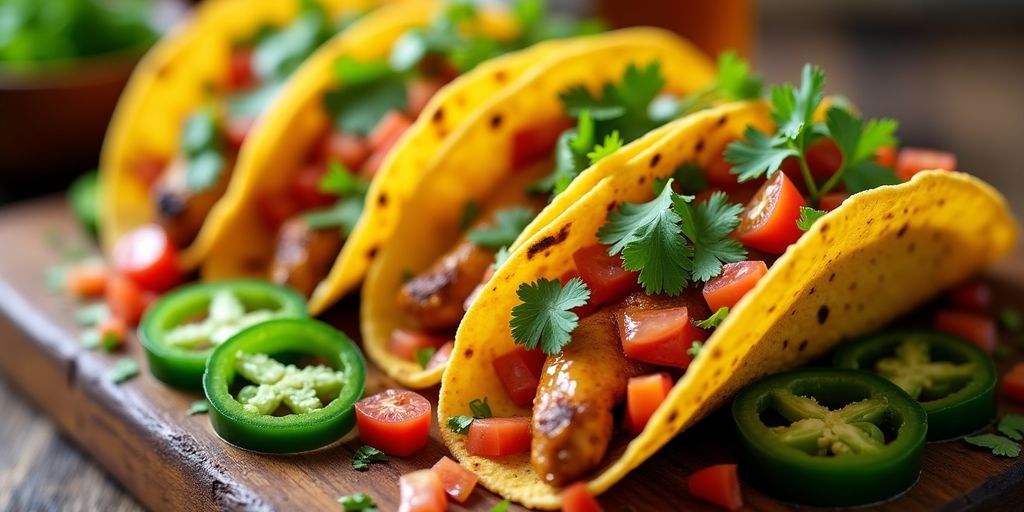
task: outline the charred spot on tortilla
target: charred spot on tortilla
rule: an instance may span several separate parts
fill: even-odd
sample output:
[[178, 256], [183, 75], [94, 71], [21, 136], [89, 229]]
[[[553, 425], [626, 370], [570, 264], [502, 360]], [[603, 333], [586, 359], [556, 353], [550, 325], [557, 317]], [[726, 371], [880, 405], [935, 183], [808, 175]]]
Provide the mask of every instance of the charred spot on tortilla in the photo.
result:
[[661, 153], [656, 153], [652, 158], [650, 162], [650, 167], [652, 168], [657, 166], [660, 161], [661, 157]]
[[646, 176], [640, 176], [638, 179], [638, 184], [641, 185], [645, 184], [646, 182]]
[[908, 229], [910, 223], [906, 223], [898, 230], [897, 234], [897, 238], [902, 238], [906, 233]]
[[913, 242], [911, 242], [908, 246], [907, 251], [908, 249], [908, 253], [912, 253], [915, 252], [916, 248], [916, 244]]
[[786, 350], [788, 347], [789, 343], [789, 339], [784, 339], [782, 346], [783, 350]]
[[727, 115], [722, 115], [718, 120], [717, 122], [717, 126], [720, 127], [724, 125], [727, 121]]
[[377, 201], [379, 206], [381, 207], [385, 207], [388, 201], [388, 198], [386, 194], [382, 193], [383, 194], [380, 194]]
[[827, 223], [822, 223], [820, 228], [819, 228], [821, 233], [823, 234], [828, 230], [829, 226], [829, 224]]
[[946, 201], [945, 198], [940, 198], [938, 201], [938, 206], [940, 207], [944, 206]]
[[891, 220], [894, 218], [894, 214], [891, 212], [887, 212], [883, 217], [884, 220]]
[[570, 228], [571, 224], [565, 224], [559, 231], [557, 235], [551, 236], [547, 236], [538, 241], [528, 248], [527, 253], [527, 258], [532, 259], [535, 255], [563, 242], [568, 238]]
[[434, 113], [432, 117], [432, 121], [435, 123], [439, 123], [443, 121], [444, 116], [444, 112], [443, 108], [438, 108]]
[[829, 316], [830, 311], [828, 305], [823, 305], [818, 309], [817, 315], [818, 323], [822, 325], [826, 322]]
[[502, 124], [503, 120], [503, 116], [499, 113], [492, 115], [490, 122], [491, 128], [496, 130], [500, 128]]
[[798, 351], [801, 352], [805, 350], [808, 345], [809, 341], [809, 340], [806, 339], [802, 341], [801, 342], [798, 347]]
[[834, 273], [831, 273], [829, 278], [828, 280], [829, 282], [833, 282], [836, 276], [836, 273], [832, 272]]
[[606, 211], [609, 212], [614, 211], [618, 206], [617, 202], [613, 201], [606, 206]]
[[678, 418], [678, 411], [674, 410], [671, 410], [673, 411], [669, 414], [668, 419], [669, 423], [674, 423]]
[[505, 82], [507, 78], [507, 76], [504, 70], [499, 70], [495, 73], [494, 77], [495, 81], [500, 84]]
[[472, 348], [468, 348], [464, 351], [464, 355], [466, 359], [471, 359], [474, 354], [474, 352]]
[[705, 142], [703, 139], [699, 139], [695, 145], [694, 150], [696, 153], [700, 153], [704, 148], [705, 144]]
[[815, 292], [815, 287], [811, 287], [808, 293], [808, 295], [813, 295]]
[[374, 246], [367, 251], [367, 256], [370, 260], [371, 259], [375, 258], [378, 252], [379, 248], [379, 247]]
[[769, 314], [773, 314], [776, 309], [777, 304], [773, 304], [768, 308], [767, 313]]

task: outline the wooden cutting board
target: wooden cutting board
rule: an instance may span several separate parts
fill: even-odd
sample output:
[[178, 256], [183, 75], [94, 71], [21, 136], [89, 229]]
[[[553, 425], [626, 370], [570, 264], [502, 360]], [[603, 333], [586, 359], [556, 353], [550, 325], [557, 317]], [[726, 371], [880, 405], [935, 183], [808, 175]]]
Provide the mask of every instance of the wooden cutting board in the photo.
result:
[[[56, 422], [65, 433], [87, 451], [145, 505], [156, 510], [250, 509], [255, 510], [340, 510], [336, 498], [361, 491], [373, 496], [382, 511], [398, 510], [398, 476], [416, 469], [427, 468], [447, 453], [434, 425], [430, 445], [413, 456], [373, 465], [366, 473], [351, 469], [351, 454], [362, 444], [352, 436], [324, 450], [295, 456], [273, 456], [248, 452], [226, 445], [214, 434], [205, 415], [188, 416], [189, 404], [202, 396], [167, 389], [148, 374], [138, 343], [132, 336], [124, 353], [114, 354], [82, 349], [73, 315], [80, 305], [70, 298], [46, 290], [44, 283], [45, 270], [62, 261], [62, 255], [50, 245], [54, 236], [67, 241], [82, 240], [80, 232], [61, 200], [54, 198], [15, 206], [0, 213], [0, 370]], [[919, 483], [902, 497], [873, 508], [888, 511], [965, 510], [1020, 510], [1024, 505], [1024, 459], [1001, 459], [957, 441], [928, 445]], [[683, 434], [599, 499], [607, 511], [718, 510], [689, 497], [686, 488], [687, 477], [699, 467], [735, 461], [730, 417], [720, 412]], [[1024, 253], [1020, 253], [993, 271], [991, 276], [998, 303], [1024, 307]], [[128, 355], [144, 366], [140, 376], [120, 385], [111, 384], [105, 373], [117, 359]], [[744, 485], [745, 510], [780, 511], [794, 509]], [[328, 315], [328, 319], [357, 339], [355, 324], [357, 304], [349, 301]], [[482, 488], [463, 506], [452, 505], [451, 510], [488, 510], [501, 500]], [[370, 367], [366, 394], [396, 385]], [[1003, 369], [1014, 360], [1022, 360], [1023, 335], [1004, 340], [1013, 350], [1013, 357], [1000, 363]], [[1002, 404], [1003, 412], [1024, 412], [1024, 407]], [[436, 402], [436, 388], [423, 393]]]

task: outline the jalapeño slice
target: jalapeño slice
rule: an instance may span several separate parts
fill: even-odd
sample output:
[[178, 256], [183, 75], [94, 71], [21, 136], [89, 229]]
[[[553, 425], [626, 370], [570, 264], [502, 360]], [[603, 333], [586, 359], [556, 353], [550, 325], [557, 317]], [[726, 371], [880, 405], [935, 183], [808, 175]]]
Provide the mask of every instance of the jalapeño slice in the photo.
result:
[[740, 468], [744, 477], [769, 494], [794, 503], [818, 506], [857, 506], [885, 500], [907, 490], [918, 478], [927, 430], [927, 415], [921, 406], [896, 385], [872, 373], [846, 369], [804, 369], [770, 376], [741, 391], [733, 402], [732, 413], [739, 432], [741, 459]]
[[151, 373], [159, 380], [171, 386], [184, 389], [200, 389], [207, 359], [217, 345], [242, 329], [273, 318], [303, 318], [307, 316], [304, 298], [292, 289], [259, 281], [241, 280], [184, 286], [165, 295], [148, 309], [141, 322], [138, 331], [140, 340], [146, 352]]
[[[225, 441], [240, 448], [267, 453], [290, 453], [308, 451], [333, 443], [349, 432], [355, 425], [354, 403], [362, 396], [365, 385], [365, 362], [359, 349], [345, 334], [324, 323], [307, 319], [276, 319], [247, 328], [217, 347], [209, 358], [203, 380], [205, 394], [210, 404], [209, 417], [214, 431]], [[309, 363], [303, 368], [298, 367], [304, 362]]]
[[872, 335], [848, 342], [839, 348], [835, 357], [835, 365], [839, 367], [868, 370], [878, 374], [893, 382], [921, 403], [928, 415], [929, 428], [928, 440], [933, 441], [955, 438], [981, 429], [995, 417], [997, 410], [996, 392], [997, 374], [992, 360], [978, 347], [956, 336], [928, 330], [905, 330]]

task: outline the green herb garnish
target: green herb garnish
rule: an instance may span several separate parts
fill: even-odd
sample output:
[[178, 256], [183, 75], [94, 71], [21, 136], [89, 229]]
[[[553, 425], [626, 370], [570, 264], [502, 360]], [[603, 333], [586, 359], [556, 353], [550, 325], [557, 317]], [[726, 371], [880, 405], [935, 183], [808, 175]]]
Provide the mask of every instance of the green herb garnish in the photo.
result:
[[702, 351], [704, 346], [703, 342], [694, 340], [691, 344], [691, 348], [687, 349], [687, 354], [692, 358], [696, 358]]
[[693, 325], [702, 329], [708, 329], [717, 328], [726, 318], [730, 311], [729, 307], [722, 307], [706, 319], [697, 321], [693, 321]]
[[197, 400], [191, 403], [188, 411], [188, 415], [190, 416], [208, 413], [209, 409], [209, 402], [205, 399], [200, 399], [202, 400]]
[[571, 339], [570, 333], [577, 327], [579, 319], [572, 309], [585, 305], [590, 296], [590, 292], [585, 283], [579, 278], [573, 278], [563, 287], [559, 281], [540, 278], [533, 284], [522, 283], [517, 291], [517, 296], [523, 302], [513, 308], [510, 323], [513, 338], [517, 344], [524, 345], [529, 351], [540, 345], [545, 354], [558, 354]]
[[1024, 416], [1016, 414], [1007, 414], [1003, 416], [998, 424], [997, 429], [1000, 433], [1013, 440], [1018, 441], [1024, 440]]
[[380, 463], [386, 463], [388, 460], [386, 454], [377, 449], [370, 446], [365, 445], [358, 448], [352, 458], [351, 464], [354, 469], [358, 471], [367, 471], [371, 463], [377, 462]]
[[1020, 451], [1020, 446], [1017, 442], [1002, 436], [988, 433], [974, 436], [970, 436], [964, 437], [964, 441], [972, 445], [983, 448], [990, 449], [994, 455], [1011, 458], [1019, 457]]
[[808, 231], [817, 220], [827, 214], [827, 212], [820, 210], [804, 206], [800, 206], [800, 216], [796, 222], [799, 229], [804, 232]]
[[482, 399], [475, 399], [469, 403], [469, 406], [474, 419], [480, 419], [491, 418], [493, 415], [486, 396]]
[[453, 432], [461, 434], [466, 433], [474, 420], [474, 418], [469, 416], [453, 416], [447, 419], [447, 427]]
[[107, 378], [115, 384], [119, 384], [136, 377], [139, 373], [139, 366], [132, 358], [122, 358], [117, 361], [110, 369], [107, 373]]
[[371, 497], [362, 492], [360, 492], [347, 496], [343, 496], [337, 500], [346, 512], [355, 512], [359, 511], [364, 512], [377, 512], [378, 510], [374, 501]]
[[527, 207], [515, 206], [500, 210], [494, 213], [493, 225], [479, 227], [468, 232], [467, 237], [470, 241], [479, 246], [494, 249], [510, 246], [535, 217], [535, 212]]
[[998, 320], [1001, 327], [1005, 330], [1011, 332], [1018, 332], [1024, 325], [1024, 317], [1019, 310], [1008, 307], [1003, 307], [998, 314]]
[[415, 350], [415, 358], [420, 367], [426, 369], [431, 359], [435, 354], [437, 350], [435, 347], [426, 347]]

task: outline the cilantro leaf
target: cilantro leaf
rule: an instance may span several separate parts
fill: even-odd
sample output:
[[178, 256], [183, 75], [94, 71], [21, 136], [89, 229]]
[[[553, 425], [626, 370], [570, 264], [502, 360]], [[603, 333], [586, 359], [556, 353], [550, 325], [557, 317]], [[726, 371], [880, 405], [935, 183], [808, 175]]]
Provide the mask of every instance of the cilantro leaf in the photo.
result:
[[674, 194], [670, 181], [660, 194], [650, 202], [640, 204], [624, 203], [618, 210], [608, 213], [608, 222], [597, 232], [601, 243], [609, 245], [609, 255], [623, 254], [623, 269], [640, 272], [638, 280], [649, 294], [664, 292], [673, 296], [681, 292], [688, 282], [693, 265], [692, 252], [681, 236], [680, 217], [672, 207]]
[[467, 238], [476, 245], [488, 248], [495, 249], [505, 246], [510, 246], [533, 219], [536, 215], [531, 209], [520, 206], [515, 206], [495, 212], [492, 226], [479, 227], [468, 232]]
[[189, 416], [208, 413], [209, 409], [209, 402], [205, 399], [201, 399], [191, 403], [188, 412]]
[[105, 302], [98, 302], [81, 307], [75, 313], [75, 321], [80, 325], [86, 327], [92, 327], [111, 314], [109, 308]]
[[804, 232], [808, 231], [817, 220], [828, 213], [824, 211], [804, 206], [799, 207], [800, 215], [796, 222], [799, 229]]
[[469, 406], [474, 419], [484, 419], [493, 417], [493, 414], [489, 405], [487, 397], [482, 398], [484, 399], [475, 399], [470, 402]]
[[[406, 80], [401, 74], [390, 72], [383, 72], [378, 64], [341, 60], [336, 66], [335, 70], [338, 75], [344, 74], [350, 78], [356, 77], [357, 82], [349, 83], [339, 80], [343, 87], [326, 92], [323, 98], [324, 106], [342, 132], [365, 136], [374, 130], [383, 117], [390, 111], [404, 112], [407, 107], [407, 97]], [[368, 66], [361, 70], [359, 66]]]
[[459, 225], [460, 231], [464, 231], [472, 225], [480, 215], [480, 209], [476, 202], [472, 201], [468, 201], [464, 206], [460, 218]]
[[813, 116], [824, 96], [825, 75], [819, 67], [807, 64], [803, 67], [800, 88], [795, 90], [791, 84], [786, 84], [780, 87], [773, 87], [771, 94], [771, 100], [773, 107], [772, 117], [779, 126], [778, 132], [791, 141], [798, 142], [801, 148], [805, 146], [801, 140], [811, 124]]
[[880, 165], [871, 160], [865, 160], [852, 167], [845, 169], [840, 178], [849, 193], [853, 194], [882, 186], [899, 184], [901, 181], [892, 169]]
[[352, 87], [362, 85], [371, 84], [377, 81], [391, 77], [393, 73], [387, 63], [380, 61], [361, 61], [349, 56], [343, 56], [334, 62], [334, 77], [337, 82], [345, 87]]
[[694, 340], [691, 344], [691, 348], [687, 349], [687, 354], [692, 358], [696, 358], [702, 351], [704, 346], [703, 342]]
[[253, 52], [252, 65], [254, 73], [264, 81], [280, 81], [288, 76], [330, 36], [331, 29], [327, 13], [318, 2], [304, 2], [302, 11], [295, 21], [282, 29], [271, 32], [258, 43]]
[[88, 350], [94, 350], [100, 348], [102, 343], [101, 336], [98, 329], [94, 328], [90, 328], [83, 331], [80, 335], [80, 342], [83, 347]]
[[618, 103], [612, 94], [596, 97], [583, 85], [574, 85], [560, 93], [560, 99], [567, 114], [573, 117], [581, 117], [585, 111], [596, 120], [609, 120], [618, 118], [625, 114], [626, 110], [625, 106]]
[[994, 434], [983, 434], [979, 435], [963, 437], [965, 442], [978, 447], [990, 449], [994, 455], [1012, 458], [1019, 456], [1020, 452], [1020, 444], [1002, 436]]
[[727, 51], [720, 54], [717, 63], [717, 72], [716, 89], [723, 98], [730, 101], [736, 101], [760, 98], [763, 84], [761, 78], [751, 74], [748, 62], [733, 51]]
[[522, 303], [512, 308], [510, 326], [515, 342], [531, 350], [540, 345], [545, 354], [557, 354], [571, 339], [570, 335], [577, 325], [580, 318], [570, 310], [584, 305], [590, 297], [590, 292], [585, 283], [579, 278], [573, 278], [563, 287], [558, 280], [550, 280], [542, 278], [531, 284], [522, 283], [517, 291], [517, 295]]
[[354, 173], [338, 161], [331, 161], [328, 165], [327, 171], [318, 183], [318, 191], [325, 194], [335, 195], [341, 197], [365, 197], [370, 184], [368, 180]]
[[998, 320], [1001, 327], [1007, 331], [1012, 332], [1019, 331], [1024, 325], [1024, 315], [1022, 315], [1020, 311], [1010, 307], [1004, 307], [999, 311]]
[[693, 325], [702, 329], [708, 329], [717, 328], [726, 318], [730, 311], [729, 307], [722, 307], [706, 319], [698, 321], [697, 320], [693, 321]]
[[415, 358], [420, 367], [426, 369], [428, 364], [433, 356], [434, 356], [437, 350], [435, 347], [426, 347], [415, 350]]
[[139, 366], [132, 358], [122, 358], [117, 361], [110, 369], [107, 373], [107, 377], [113, 384], [119, 384], [134, 378], [139, 374]]
[[771, 178], [779, 169], [786, 158], [800, 155], [797, 151], [787, 145], [785, 139], [775, 136], [769, 136], [764, 134], [752, 127], [747, 127], [744, 134], [744, 140], [734, 141], [727, 145], [725, 153], [725, 160], [735, 165], [729, 172], [738, 176], [738, 182], [744, 182], [764, 176]]
[[453, 432], [462, 434], [467, 432], [474, 419], [469, 416], [453, 416], [448, 418], [447, 423], [448, 428]]
[[337, 500], [346, 512], [377, 512], [376, 504], [372, 498], [362, 492], [357, 492], [355, 494], [341, 497]]
[[653, 190], [656, 195], [661, 193], [670, 180], [674, 181], [683, 194], [692, 195], [698, 194], [708, 188], [708, 181], [703, 169], [700, 165], [695, 162], [690, 161], [682, 164], [676, 169], [670, 178], [656, 178], [653, 183]]
[[361, 216], [363, 209], [363, 198], [349, 197], [340, 200], [332, 206], [327, 208], [313, 211], [305, 214], [302, 218], [311, 229], [320, 229], [339, 228], [344, 236], [351, 234]]
[[593, 151], [587, 153], [590, 165], [594, 165], [595, 164], [604, 158], [611, 155], [623, 146], [623, 142], [617, 131], [614, 131], [610, 134], [605, 136], [603, 143], [595, 146]]
[[504, 247], [499, 248], [495, 255], [495, 260], [491, 267], [492, 269], [496, 271], [504, 265], [510, 257], [510, 253], [507, 247], [503, 246]]
[[1001, 433], [1012, 440], [1019, 441], [1024, 440], [1024, 416], [1015, 414], [1007, 414], [999, 421], [997, 429]]
[[844, 166], [851, 166], [872, 158], [880, 147], [887, 146], [895, 146], [896, 142], [894, 135], [899, 123], [891, 119], [872, 119], [865, 126], [862, 119], [855, 116], [847, 110], [836, 107], [831, 107], [826, 114], [826, 125], [829, 134], [836, 143], [842, 154], [844, 161]]
[[682, 221], [682, 233], [693, 244], [692, 269], [692, 278], [696, 281], [707, 281], [719, 275], [723, 264], [741, 261], [746, 258], [746, 251], [739, 242], [729, 237], [732, 232], [739, 224], [743, 206], [729, 203], [726, 193], [719, 191], [712, 194], [708, 200], [694, 207], [681, 196], [674, 196], [673, 201], [673, 208]]
[[653, 61], [642, 68], [633, 63], [628, 66], [619, 82], [605, 84], [599, 95], [595, 95], [583, 86], [572, 86], [560, 95], [564, 108], [569, 115], [576, 117], [587, 110], [599, 124], [598, 134], [608, 134], [617, 129], [625, 143], [632, 141], [661, 124], [650, 116], [650, 106], [665, 86], [667, 80], [662, 76], [659, 61]]
[[351, 463], [353, 468], [358, 471], [364, 471], [368, 470], [371, 463], [378, 462], [385, 463], [388, 461], [386, 454], [377, 449], [370, 446], [365, 445], [358, 448], [353, 456]]
[[506, 512], [510, 504], [509, 500], [505, 499], [500, 502], [493, 507], [489, 512]]

